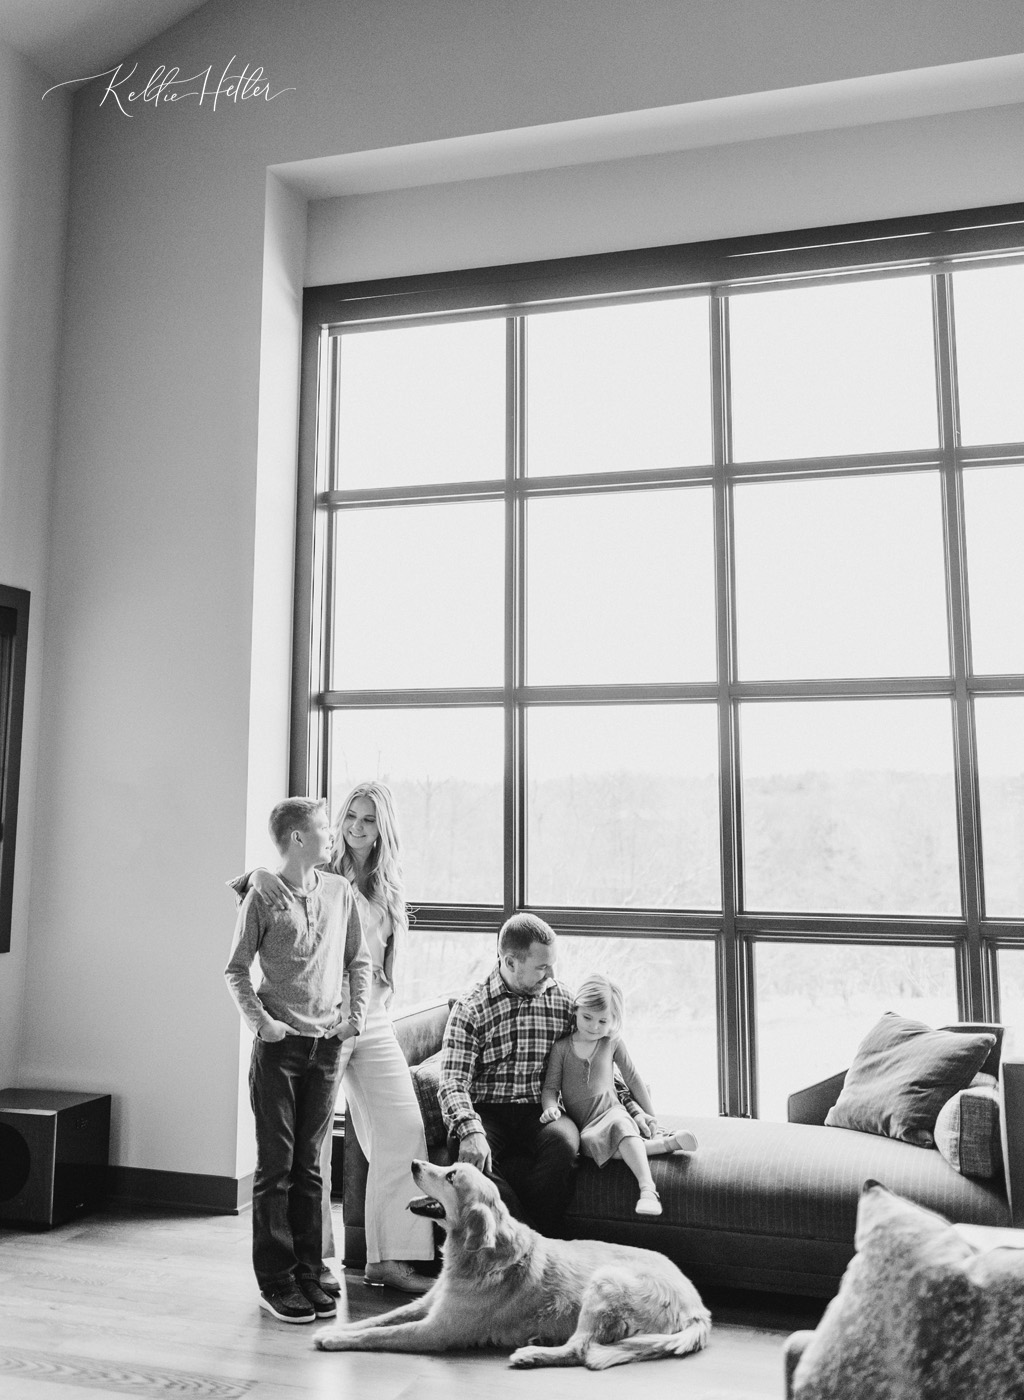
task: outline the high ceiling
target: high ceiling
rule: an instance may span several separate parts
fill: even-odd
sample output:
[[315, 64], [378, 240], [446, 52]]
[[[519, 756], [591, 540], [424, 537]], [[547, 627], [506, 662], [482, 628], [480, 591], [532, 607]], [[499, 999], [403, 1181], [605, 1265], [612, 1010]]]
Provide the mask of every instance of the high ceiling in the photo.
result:
[[103, 72], [201, 6], [207, 0], [0, 0], [0, 40], [26, 56], [45, 74], [58, 83]]

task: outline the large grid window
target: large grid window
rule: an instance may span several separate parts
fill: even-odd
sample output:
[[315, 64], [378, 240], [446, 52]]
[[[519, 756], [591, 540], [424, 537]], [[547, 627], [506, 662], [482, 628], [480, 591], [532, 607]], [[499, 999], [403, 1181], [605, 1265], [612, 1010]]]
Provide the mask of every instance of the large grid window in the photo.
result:
[[566, 981], [600, 967], [626, 985], [629, 1045], [664, 1108], [785, 1116], [785, 1094], [840, 1067], [879, 1012], [896, 1008], [930, 1021], [1000, 1014], [1000, 976], [1024, 951], [1024, 576], [1020, 543], [1024, 518], [1024, 260], [997, 220], [1004, 247], [944, 230], [940, 252], [902, 264], [870, 237], [770, 244], [755, 276], [734, 244], [686, 251], [658, 283], [627, 257], [586, 289], [586, 268], [520, 272], [517, 296], [472, 279], [316, 292], [308, 309], [293, 786], [339, 802], [352, 782], [374, 776], [392, 785], [402, 820], [408, 893], [417, 917], [401, 990], [404, 1002], [459, 989], [487, 971], [501, 919], [529, 907], [559, 930]]

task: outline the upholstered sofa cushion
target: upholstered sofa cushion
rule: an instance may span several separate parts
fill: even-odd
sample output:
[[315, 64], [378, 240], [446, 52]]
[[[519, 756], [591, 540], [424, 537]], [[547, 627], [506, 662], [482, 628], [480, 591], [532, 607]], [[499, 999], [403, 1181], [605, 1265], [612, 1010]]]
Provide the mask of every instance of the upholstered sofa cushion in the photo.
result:
[[855, 1257], [845, 1274], [839, 1291], [803, 1352], [793, 1376], [793, 1400], [982, 1400], [1019, 1400], [1024, 1359], [1024, 1250], [1011, 1248], [977, 1249], [940, 1217], [870, 1182], [865, 1186], [858, 1213]]
[[[659, 1221], [745, 1231], [752, 1234], [838, 1241], [853, 1240], [861, 1189], [868, 1178], [882, 1181], [891, 1190], [911, 1196], [931, 1209], [969, 1223], [1006, 1226], [1011, 1222], [1004, 1192], [998, 1183], [967, 1179], [955, 1173], [935, 1150], [924, 1150], [893, 1139], [818, 1126], [724, 1117], [683, 1119], [665, 1113], [663, 1122], [690, 1127], [701, 1145], [696, 1153], [652, 1158], [649, 1163], [665, 1210]], [[601, 1169], [582, 1159], [569, 1215], [635, 1221], [636, 1183], [624, 1164], [613, 1161]]]
[[439, 1147], [447, 1142], [447, 1134], [438, 1098], [438, 1090], [441, 1053], [439, 1051], [411, 1068], [413, 1084], [423, 1121], [427, 1147]]
[[826, 1125], [883, 1135], [922, 1146], [933, 1146], [935, 1121], [943, 1105], [959, 1090], [966, 1088], [988, 1057], [996, 1041], [995, 1034], [934, 1030], [920, 1022], [889, 1012], [866, 1035], [857, 1050], [838, 1100], [825, 1117]]
[[724, 1117], [695, 1118], [663, 1113], [660, 1121], [693, 1130], [701, 1146], [692, 1154], [651, 1159], [650, 1165], [663, 1207], [663, 1216], [647, 1221], [635, 1215], [636, 1183], [623, 1163], [614, 1161], [599, 1169], [589, 1160], [581, 1161], [565, 1225], [570, 1235], [654, 1248], [668, 1255], [702, 1285], [721, 1284], [786, 1292], [831, 1295], [851, 1258], [858, 1203], [864, 1180], [874, 1178], [957, 1219], [978, 1224], [1009, 1226], [1010, 1212], [1001, 1183], [961, 1177], [937, 1153], [888, 1138], [821, 1126]]

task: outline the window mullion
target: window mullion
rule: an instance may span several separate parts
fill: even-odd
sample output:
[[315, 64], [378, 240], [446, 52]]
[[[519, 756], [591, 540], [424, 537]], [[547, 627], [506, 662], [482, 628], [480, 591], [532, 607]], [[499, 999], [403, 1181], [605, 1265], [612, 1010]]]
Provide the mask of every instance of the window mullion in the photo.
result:
[[506, 632], [504, 686], [505, 767], [504, 772], [504, 918], [508, 917], [525, 903], [526, 859], [525, 805], [526, 789], [525, 717], [522, 704], [517, 701], [524, 679], [525, 631], [525, 500], [521, 487], [525, 472], [525, 411], [526, 323], [524, 317], [508, 318], [506, 341], [506, 521], [505, 558]]
[[305, 331], [303, 351], [303, 407], [300, 422], [300, 455], [313, 463], [313, 472], [299, 472], [296, 517], [296, 585], [293, 609], [292, 691], [293, 717], [289, 771], [289, 790], [292, 795], [327, 794], [329, 717], [322, 698], [331, 681], [329, 666], [331, 600], [333, 596], [334, 556], [332, 514], [319, 503], [321, 495], [335, 480], [338, 443], [337, 411], [340, 340], [316, 326]]
[[954, 324], [950, 274], [933, 277], [933, 294], [940, 437], [943, 460], [941, 469], [949, 631], [954, 690], [954, 754], [962, 900], [966, 924], [965, 957], [958, 959], [959, 1012], [968, 1020], [983, 1019], [991, 1013], [988, 982], [981, 949], [982, 878], [976, 743], [972, 700], [968, 688], [970, 660], [962, 468], [958, 460], [959, 426]]
[[718, 940], [717, 973], [720, 1108], [728, 1114], [740, 1115], [754, 1112], [753, 1063], [754, 1013], [749, 943], [737, 932], [736, 922], [741, 890], [739, 807], [736, 718], [731, 687], [736, 675], [730, 491], [726, 467], [731, 458], [731, 421], [728, 340], [728, 298], [718, 295], [710, 297], [712, 376], [712, 420], [714, 467], [715, 574], [718, 671], [719, 788], [721, 820], [722, 891], [722, 929]]

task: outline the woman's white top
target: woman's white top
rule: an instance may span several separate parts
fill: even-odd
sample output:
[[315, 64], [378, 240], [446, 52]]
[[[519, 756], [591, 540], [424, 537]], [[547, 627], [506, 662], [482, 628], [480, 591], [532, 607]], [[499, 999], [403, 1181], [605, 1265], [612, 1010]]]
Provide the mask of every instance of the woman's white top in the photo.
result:
[[388, 948], [393, 936], [391, 913], [367, 899], [353, 883], [352, 887], [354, 892], [362, 926], [364, 942], [371, 958], [374, 985], [392, 986], [385, 970], [388, 962]]

